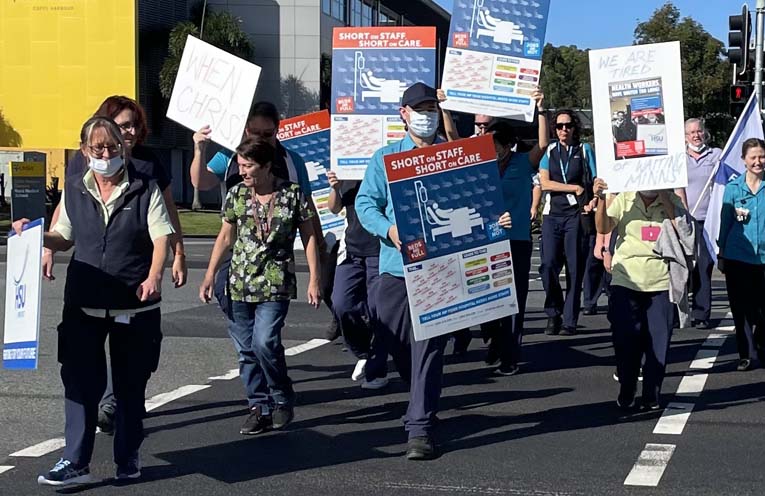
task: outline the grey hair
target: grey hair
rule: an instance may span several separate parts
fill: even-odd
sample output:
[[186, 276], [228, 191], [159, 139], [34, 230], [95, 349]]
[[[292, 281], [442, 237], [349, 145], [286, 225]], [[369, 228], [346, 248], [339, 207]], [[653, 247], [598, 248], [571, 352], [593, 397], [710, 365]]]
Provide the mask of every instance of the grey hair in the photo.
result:
[[695, 123], [698, 123], [702, 131], [705, 131], [705, 135], [706, 133], [706, 129], [705, 124], [703, 120], [698, 118], [690, 118], [685, 121], [684, 129], [687, 129], [688, 126]]
[[98, 128], [104, 129], [115, 143], [118, 143], [121, 149], [121, 154], [124, 154], [125, 144], [120, 128], [113, 120], [107, 117], [95, 116], [89, 119], [83, 124], [80, 135], [81, 145], [87, 145], [90, 143], [90, 139], [94, 130]]

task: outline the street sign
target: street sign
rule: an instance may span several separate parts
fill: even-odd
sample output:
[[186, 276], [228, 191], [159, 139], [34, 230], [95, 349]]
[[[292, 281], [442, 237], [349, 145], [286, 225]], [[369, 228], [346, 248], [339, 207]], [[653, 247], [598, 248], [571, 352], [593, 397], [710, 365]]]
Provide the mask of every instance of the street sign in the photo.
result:
[[33, 219], [46, 217], [46, 189], [45, 154], [33, 152], [24, 152], [24, 162], [11, 162], [10, 166], [11, 180], [11, 214], [14, 221], [22, 218]]

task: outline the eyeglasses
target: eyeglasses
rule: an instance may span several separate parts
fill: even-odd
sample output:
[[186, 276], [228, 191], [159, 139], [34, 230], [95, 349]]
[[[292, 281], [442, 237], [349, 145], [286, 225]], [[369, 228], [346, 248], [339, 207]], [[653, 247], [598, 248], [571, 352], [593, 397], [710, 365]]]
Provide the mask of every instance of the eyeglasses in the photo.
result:
[[574, 129], [575, 127], [574, 123], [569, 122], [566, 122], [562, 123], [556, 123], [554, 127], [558, 130], [563, 130], [564, 128], [568, 130]]
[[89, 150], [96, 155], [101, 155], [108, 150], [110, 154], [119, 154], [122, 148], [121, 145], [117, 144], [115, 145], [110, 145], [106, 146], [102, 145], [88, 145]]
[[490, 125], [490, 123], [478, 122], [476, 122], [475, 125], [476, 127], [481, 128], [488, 128]]
[[118, 125], [119, 128], [124, 131], [135, 130], [136, 128], [136, 124], [132, 122], [126, 122]]

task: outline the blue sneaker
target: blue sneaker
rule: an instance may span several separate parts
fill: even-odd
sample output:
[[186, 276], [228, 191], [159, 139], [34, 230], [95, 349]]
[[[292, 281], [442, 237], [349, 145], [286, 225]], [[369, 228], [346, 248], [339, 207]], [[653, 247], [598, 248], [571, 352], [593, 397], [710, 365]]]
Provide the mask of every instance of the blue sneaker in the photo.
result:
[[140, 458], [137, 452], [126, 464], [122, 465], [118, 465], [116, 473], [116, 479], [120, 480], [135, 479], [139, 478], [141, 475], [141, 467]]
[[40, 475], [38, 478], [38, 484], [52, 486], [63, 486], [75, 484], [81, 484], [91, 482], [92, 478], [90, 473], [89, 466], [79, 467], [75, 467], [71, 461], [61, 458], [46, 475]]

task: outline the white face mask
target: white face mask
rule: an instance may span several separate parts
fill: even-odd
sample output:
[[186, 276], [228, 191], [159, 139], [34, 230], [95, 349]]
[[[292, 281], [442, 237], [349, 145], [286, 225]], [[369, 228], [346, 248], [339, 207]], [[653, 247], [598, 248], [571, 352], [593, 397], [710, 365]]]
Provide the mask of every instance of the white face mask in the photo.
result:
[[117, 156], [110, 159], [105, 159], [89, 157], [89, 168], [94, 172], [107, 177], [112, 177], [121, 170], [124, 164], [124, 158], [121, 156]]
[[701, 153], [706, 149], [707, 145], [704, 143], [700, 144], [702, 145], [696, 146], [690, 143], [686, 146], [688, 146], [688, 148], [696, 153]]
[[413, 110], [409, 110], [409, 121], [408, 126], [412, 133], [414, 135], [420, 138], [428, 138], [434, 135], [438, 128], [438, 111], [431, 111], [417, 112]]

